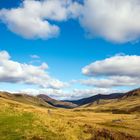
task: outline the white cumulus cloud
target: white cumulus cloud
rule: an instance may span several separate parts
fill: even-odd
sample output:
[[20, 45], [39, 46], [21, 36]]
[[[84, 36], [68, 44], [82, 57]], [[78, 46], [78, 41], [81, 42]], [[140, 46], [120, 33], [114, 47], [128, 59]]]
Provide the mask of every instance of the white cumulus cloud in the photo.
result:
[[66, 21], [69, 17], [74, 18], [78, 15], [80, 7], [79, 8], [78, 3], [74, 2], [73, 2], [70, 0], [46, 0], [42, 1], [30, 0], [24, 0], [22, 4], [17, 8], [8, 9], [4, 9], [0, 10], [0, 19], [6, 24], [7, 24], [8, 29], [15, 33], [24, 37], [25, 38], [30, 38], [28, 39], [37, 38], [47, 39], [50, 38], [55, 37], [59, 34], [60, 30], [58, 26], [56, 24], [48, 22], [51, 20], [53, 23], [53, 21], [57, 22], [62, 21]]
[[36, 38], [46, 39], [58, 36], [60, 29], [57, 23], [66, 21], [70, 19], [75, 19], [80, 22], [81, 25], [91, 37], [98, 37], [103, 38], [107, 40], [119, 43], [123, 43], [135, 41], [139, 41], [140, 37], [140, 0], [83, 0], [83, 3], [78, 2], [71, 0], [44, 0], [40, 1], [34, 0], [24, 0], [19, 7], [10, 9], [4, 9], [0, 10], [0, 20], [6, 24], [9, 30], [17, 34], [29, 39]]
[[36, 85], [43, 88], [62, 88], [68, 85], [66, 84], [68, 83], [64, 83], [54, 78], [50, 77], [46, 70], [48, 67], [49, 66], [45, 63], [43, 63], [39, 66], [36, 66], [23, 63], [21, 63], [14, 61], [10, 59], [10, 55], [5, 51], [0, 51], [0, 82], [14, 83], [18, 83], [29, 84]]
[[102, 60], [96, 61], [86, 66], [82, 69], [82, 73], [87, 76], [92, 77], [92, 78], [82, 80], [78, 80], [74, 82], [76, 83], [78, 82], [84, 85], [96, 87], [103, 88], [119, 87], [124, 86], [130, 87], [131, 86], [138, 87], [140, 84], [140, 56], [134, 55], [115, 55], [115, 56]]
[[101, 37], [107, 40], [115, 42], [121, 43], [139, 40], [140, 38], [140, 1], [138, 0], [84, 0], [84, 3], [82, 12], [80, 20], [81, 25], [82, 25], [91, 36], [96, 37]]
[[105, 60], [96, 61], [92, 63], [89, 65], [88, 65], [82, 69], [82, 73], [86, 75], [93, 76], [127, 76], [134, 77], [132, 76], [139, 77], [140, 77], [140, 56], [134, 55], [127, 55], [123, 56], [114, 56], [109, 58], [103, 59]]

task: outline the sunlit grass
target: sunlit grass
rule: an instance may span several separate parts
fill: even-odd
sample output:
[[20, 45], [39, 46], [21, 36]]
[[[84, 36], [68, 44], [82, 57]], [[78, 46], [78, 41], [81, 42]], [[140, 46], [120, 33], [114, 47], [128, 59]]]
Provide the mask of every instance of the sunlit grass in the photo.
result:
[[106, 140], [106, 139], [110, 140], [112, 139], [117, 140], [126, 139], [127, 136], [130, 139], [138, 139], [135, 137], [140, 137], [140, 114], [113, 114], [109, 112], [107, 113], [97, 113], [93, 111], [87, 111], [89, 110], [83, 111], [82, 109], [78, 111], [72, 110], [59, 109], [55, 109], [51, 108], [48, 113], [48, 108], [43, 108], [14, 101], [1, 98], [0, 99], [0, 139], [3, 140], [97, 140]]

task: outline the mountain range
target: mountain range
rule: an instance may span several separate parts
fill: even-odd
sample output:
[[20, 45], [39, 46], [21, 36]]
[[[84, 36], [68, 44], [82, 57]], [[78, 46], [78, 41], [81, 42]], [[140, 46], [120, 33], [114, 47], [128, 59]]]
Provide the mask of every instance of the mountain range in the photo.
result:
[[26, 94], [17, 93], [13, 94], [6, 92], [0, 92], [0, 97], [3, 98], [10, 100], [12, 100], [23, 103], [39, 106], [50, 108], [64, 108], [68, 109], [84, 107], [85, 108], [95, 108], [96, 106], [96, 110], [104, 110], [100, 108], [106, 107], [107, 105], [106, 110], [113, 107], [110, 107], [114, 104], [114, 108], [113, 106], [114, 109], [116, 104], [116, 110], [117, 108], [117, 104], [125, 102], [125, 106], [126, 106], [128, 102], [129, 106], [129, 109], [132, 105], [134, 106], [133, 110], [138, 109], [136, 110], [140, 110], [139, 102], [138, 102], [140, 98], [140, 89], [136, 89], [125, 93], [115, 93], [106, 95], [100, 94], [78, 100], [70, 101], [61, 101], [54, 99], [51, 98], [45, 94], [41, 94], [36, 96], [33, 96]]

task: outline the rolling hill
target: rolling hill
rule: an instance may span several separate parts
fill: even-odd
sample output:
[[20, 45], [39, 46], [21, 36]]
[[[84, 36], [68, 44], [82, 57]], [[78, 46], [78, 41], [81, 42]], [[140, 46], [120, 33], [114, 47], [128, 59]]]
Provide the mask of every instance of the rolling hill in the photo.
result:
[[53, 99], [46, 95], [42, 94], [41, 94], [36, 97], [38, 97], [46, 102], [51, 105], [56, 107], [65, 108], [70, 108], [68, 109], [73, 108], [77, 107], [77, 105], [73, 103], [64, 101], [60, 101]]
[[45, 107], [50, 107], [48, 108], [53, 107], [67, 108], [71, 109], [69, 108], [73, 108], [77, 107], [77, 105], [73, 103], [60, 101], [53, 99], [46, 95], [42, 94], [41, 94], [37, 96], [33, 96], [22, 93], [16, 93], [12, 94], [7, 92], [0, 92], [0, 97], [3, 98], [10, 100], [12, 100], [23, 103], [33, 105]]
[[140, 89], [136, 89], [125, 93], [120, 96], [122, 97], [111, 99], [101, 99], [98, 103], [94, 101], [94, 102], [86, 104], [80, 107], [80, 109], [84, 111], [87, 110], [97, 112], [111, 112], [115, 114], [128, 114], [136, 112], [140, 112]]
[[71, 102], [78, 105], [79, 106], [91, 103], [98, 101], [102, 99], [107, 99], [105, 100], [112, 99], [120, 98], [124, 95], [121, 93], [112, 93], [114, 94], [104, 95], [100, 94], [96, 95], [86, 98], [81, 99], [79, 100], [69, 101], [67, 102]]
[[36, 96], [32, 96], [25, 94], [21, 94], [17, 93], [15, 94], [11, 94], [7, 92], [0, 92], [0, 97], [3, 98], [10, 100], [12, 100], [23, 103], [32, 105], [45, 107], [52, 108], [56, 107], [58, 108], [62, 108], [71, 109], [73, 108], [93, 110], [97, 112], [106, 112], [110, 111], [114, 113], [116, 112], [117, 113], [121, 112], [123, 113], [140, 112], [140, 89], [136, 89], [125, 93], [117, 93], [106, 95], [99, 94], [94, 96], [78, 100], [72, 101], [61, 101], [53, 99], [46, 95], [42, 94]]
[[49, 108], [53, 108], [53, 106], [52, 106], [46, 102], [42, 99], [35, 96], [31, 96], [26, 94], [22, 94], [20, 93], [21, 94], [17, 93], [13, 94], [6, 92], [0, 92], [0, 98], [4, 98], [4, 99], [16, 101], [22, 103], [36, 106], [40, 106]]

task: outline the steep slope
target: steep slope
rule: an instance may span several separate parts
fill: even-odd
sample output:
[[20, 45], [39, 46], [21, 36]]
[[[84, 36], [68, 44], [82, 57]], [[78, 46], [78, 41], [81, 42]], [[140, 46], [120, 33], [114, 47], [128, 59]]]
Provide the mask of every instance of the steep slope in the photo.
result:
[[67, 102], [71, 102], [78, 105], [79, 106], [92, 103], [95, 102], [99, 102], [99, 100], [103, 99], [101, 100], [106, 99], [106, 100], [120, 98], [123, 96], [122, 93], [113, 93], [115, 94], [103, 95], [101, 94], [95, 95], [91, 97], [85, 98], [78, 100], [73, 101], [69, 101]]
[[2, 98], [15, 101], [22, 103], [28, 104], [31, 105], [39, 106], [46, 107], [50, 107], [48, 108], [53, 107], [51, 105], [47, 103], [43, 100], [37, 97], [28, 95], [26, 94], [21, 94], [17, 93], [13, 94], [6, 92], [0, 92], [0, 98]]
[[46, 95], [42, 94], [41, 94], [36, 97], [38, 97], [42, 99], [49, 104], [56, 107], [65, 108], [73, 108], [77, 107], [77, 105], [73, 103], [69, 102], [61, 101], [56, 100], [51, 98]]
[[100, 100], [100, 102], [98, 104], [95, 102], [87, 104], [81, 107], [80, 110], [84, 110], [84, 111], [86, 110], [98, 112], [111, 112], [117, 114], [127, 114], [135, 112], [140, 112], [140, 89], [135, 89], [137, 90], [133, 90], [128, 92], [124, 94], [122, 94], [123, 96], [119, 98], [115, 99], [105, 100]]
[[125, 99], [131, 97], [136, 97], [140, 96], [140, 88], [136, 89], [135, 89], [124, 94], [122, 98]]

